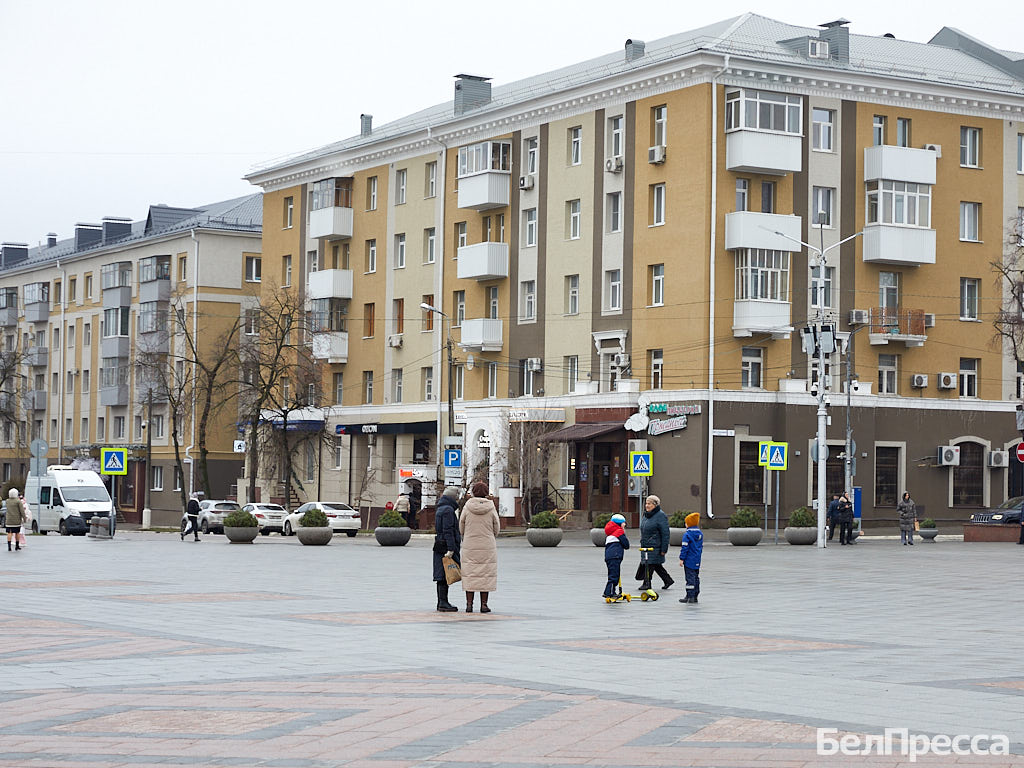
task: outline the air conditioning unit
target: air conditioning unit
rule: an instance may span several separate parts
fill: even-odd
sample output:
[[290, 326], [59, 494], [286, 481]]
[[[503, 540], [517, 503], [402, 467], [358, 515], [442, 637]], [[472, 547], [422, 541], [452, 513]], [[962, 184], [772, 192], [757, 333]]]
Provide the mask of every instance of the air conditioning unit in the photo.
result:
[[941, 150], [941, 145], [937, 144], [930, 144], [925, 144], [923, 148], [935, 152], [937, 158], [941, 158], [942, 155]]
[[928, 374], [913, 374], [911, 377], [911, 386], [915, 388], [926, 388], [928, 385]]
[[519, 177], [519, 186], [520, 190], [529, 190], [533, 189], [534, 185], [534, 175], [532, 174], [524, 175]]
[[403, 344], [403, 334], [393, 334], [387, 336], [387, 346], [394, 348], [402, 348]]
[[940, 466], [960, 466], [960, 446], [938, 446], [937, 453], [937, 464]]
[[528, 358], [526, 362], [526, 367], [528, 371], [534, 372], [538, 372], [542, 371], [542, 358]]
[[989, 451], [988, 458], [988, 466], [995, 468], [1004, 468], [1008, 466], [1009, 462], [1009, 451]]
[[607, 172], [614, 173], [618, 173], [622, 171], [623, 167], [623, 160], [622, 156], [613, 156], [606, 160], [605, 168]]
[[860, 309], [854, 309], [849, 311], [849, 325], [864, 325], [870, 323], [870, 314], [868, 310]]
[[612, 356], [612, 366], [621, 369], [628, 368], [630, 363], [630, 358], [629, 354], [623, 353], [617, 353]]
[[938, 375], [938, 385], [939, 389], [956, 389], [958, 385], [958, 376], [956, 373], [944, 372], [940, 372]]
[[652, 164], [660, 164], [665, 162], [666, 158], [666, 146], [658, 145], [648, 149], [648, 162]]
[[936, 323], [936, 315], [933, 313], [924, 313], [924, 328], [930, 328], [935, 327]]

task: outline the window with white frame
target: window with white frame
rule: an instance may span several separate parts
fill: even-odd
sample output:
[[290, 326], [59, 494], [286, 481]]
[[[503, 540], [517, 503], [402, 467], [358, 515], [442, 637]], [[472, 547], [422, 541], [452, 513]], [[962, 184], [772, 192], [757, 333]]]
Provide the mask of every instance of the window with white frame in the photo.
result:
[[489, 171], [509, 171], [511, 167], [511, 143], [506, 141], [485, 141], [459, 148], [458, 163], [458, 177], [461, 178]]
[[812, 38], [808, 40], [808, 58], [829, 59], [829, 41], [825, 40]]
[[[82, 442], [88, 442], [90, 438], [89, 435], [89, 417], [83, 417], [80, 421], [80, 433]], [[10, 422], [5, 423], [5, 442], [10, 442], [10, 437], [9, 430]]]
[[432, 401], [434, 398], [434, 387], [433, 366], [427, 366], [422, 368], [421, 369], [421, 377], [423, 396], [425, 401]]
[[460, 290], [453, 293], [454, 318], [453, 326], [458, 327], [464, 323], [466, 315], [466, 303], [464, 290]]
[[[125, 337], [129, 335], [130, 322], [130, 307], [116, 307], [104, 309], [103, 322], [103, 338], [121, 337]], [[38, 344], [38, 346], [45, 346], [45, 340], [42, 344]]]
[[123, 416], [114, 416], [114, 439], [123, 440], [126, 435], [126, 418]]
[[334, 403], [339, 405], [343, 403], [344, 387], [344, 376], [343, 372], [335, 372], [332, 376], [332, 388], [334, 395]]
[[565, 276], [565, 315], [576, 315], [579, 311], [579, 274]]
[[459, 364], [454, 367], [453, 371], [454, 399], [459, 400], [464, 400], [465, 369], [464, 365]]
[[578, 355], [574, 355], [565, 357], [566, 385], [566, 392], [571, 393], [575, 392], [579, 378], [579, 359]]
[[963, 167], [971, 167], [976, 168], [980, 166], [981, 129], [963, 126], [960, 130], [960, 165]]
[[152, 418], [152, 437], [157, 438], [164, 438], [164, 430], [165, 420], [163, 414], [154, 414]]
[[398, 269], [405, 268], [406, 264], [406, 235], [402, 233], [395, 236], [395, 268]]
[[1016, 232], [1017, 246], [1024, 246], [1024, 207], [1017, 207]]
[[537, 208], [530, 208], [523, 211], [524, 233], [523, 240], [526, 247], [537, 246], [537, 235], [538, 231], [537, 224]]
[[291, 228], [293, 225], [294, 203], [293, 197], [284, 197], [283, 216], [283, 228]]
[[377, 210], [378, 179], [377, 176], [368, 177], [367, 184], [367, 210]]
[[834, 123], [835, 111], [817, 108], [812, 108], [812, 149], [818, 151], [833, 152]]
[[499, 301], [499, 286], [491, 286], [487, 288], [488, 306], [488, 319], [499, 319], [500, 302]]
[[525, 360], [522, 365], [522, 372], [523, 376], [522, 381], [522, 394], [525, 396], [531, 396], [534, 394], [535, 376], [534, 377], [535, 372], [530, 365], [529, 360]]
[[800, 96], [749, 89], [743, 89], [728, 93], [726, 97], [726, 131], [749, 129], [778, 132], [798, 135], [802, 133], [802, 100]]
[[620, 269], [615, 269], [605, 271], [605, 293], [607, 301], [607, 309], [610, 311], [618, 311], [622, 309], [622, 273]]
[[894, 354], [880, 354], [878, 358], [878, 394], [883, 395], [894, 395], [898, 394], [898, 356]]
[[364, 404], [373, 404], [373, 371], [363, 371], [363, 376]]
[[1016, 165], [1017, 173], [1024, 174], [1024, 134], [1017, 134], [1017, 161]]
[[978, 396], [978, 384], [979, 360], [974, 358], [960, 358], [959, 377], [959, 396], [973, 398]]
[[659, 184], [655, 184], [651, 186], [651, 226], [656, 226], [663, 225], [666, 220], [666, 185], [663, 183]]
[[736, 188], [735, 211], [749, 211], [749, 180], [740, 178], [736, 180]]
[[432, 227], [424, 230], [424, 244], [425, 264], [431, 264], [435, 263], [436, 253], [436, 229]]
[[525, 155], [526, 159], [525, 168], [527, 174], [536, 174], [538, 167], [539, 144], [537, 137], [530, 137], [525, 140]]
[[259, 329], [258, 324], [259, 310], [254, 308], [244, 310], [243, 330], [245, 335], [253, 336], [258, 335]]
[[90, 392], [91, 382], [91, 374], [89, 369], [84, 369], [82, 375], [82, 393], [84, 394]]
[[505, 241], [505, 213], [501, 213], [496, 215], [496, 227], [498, 239], [497, 242], [504, 243]]
[[403, 369], [392, 369], [392, 395], [394, 403], [403, 403]]
[[874, 115], [872, 126], [872, 138], [874, 146], [880, 146], [884, 145], [887, 125], [887, 118], [882, 115]]
[[407, 169], [402, 169], [397, 171], [396, 170], [395, 183], [395, 204], [404, 204], [406, 201]]
[[568, 134], [568, 148], [569, 164], [575, 166], [582, 164], [582, 127], [577, 126], [569, 129]]
[[536, 320], [536, 281], [532, 280], [528, 280], [521, 283], [521, 320]]
[[960, 202], [960, 240], [964, 241], [979, 242], [979, 236], [980, 204], [972, 202]]
[[106, 436], [105, 427], [105, 417], [101, 416], [97, 418], [97, 430], [96, 439], [100, 441], [104, 440]]
[[155, 464], [152, 468], [152, 480], [151, 491], [163, 491], [163, 467]]
[[493, 398], [497, 397], [498, 367], [497, 363], [493, 362], [489, 362], [487, 365], [487, 398]]
[[245, 280], [248, 282], [261, 282], [261, 257], [247, 256], [245, 259]]
[[662, 348], [649, 350], [650, 372], [650, 389], [662, 389], [664, 384], [663, 375], [664, 377], [664, 356]]
[[621, 157], [624, 153], [624, 136], [623, 132], [624, 126], [624, 118], [620, 115], [609, 118], [608, 123], [608, 130], [609, 144], [608, 148], [610, 157]]
[[763, 360], [764, 349], [756, 347], [743, 347], [741, 354], [741, 387], [744, 389], [761, 389], [763, 386], [762, 378]]
[[366, 273], [376, 273], [377, 251], [376, 239], [371, 239], [366, 241]]
[[824, 267], [824, 279], [821, 278], [821, 267], [811, 267], [811, 308], [833, 308], [833, 286], [835, 278], [835, 267]]
[[960, 320], [977, 320], [979, 317], [979, 302], [980, 280], [973, 278], [960, 278]]
[[884, 310], [894, 310], [898, 309], [900, 301], [899, 290], [899, 273], [887, 271], [883, 271], [879, 273], [879, 306]]
[[[457, 248], [465, 247], [468, 243], [468, 237], [467, 222], [458, 222], [455, 226], [456, 242]], [[453, 258], [457, 258], [457, 251]]]
[[309, 250], [307, 254], [306, 272], [309, 274], [316, 273], [319, 269], [319, 254], [318, 250]]
[[616, 233], [621, 231], [621, 208], [622, 192], [614, 192], [606, 194], [608, 220], [607, 218], [608, 231], [612, 233]]
[[897, 121], [896, 147], [911, 147], [911, 119], [899, 117]]
[[287, 287], [291, 285], [292, 271], [292, 259], [291, 255], [285, 255], [282, 259], [282, 276], [283, 286]]
[[667, 146], [667, 105], [661, 105], [651, 109], [652, 123], [652, 146]]
[[788, 301], [789, 269], [789, 252], [763, 249], [741, 249], [736, 251], [736, 275], [735, 300], [761, 300]]
[[930, 228], [931, 185], [886, 180], [866, 182], [867, 208], [867, 224], [892, 224], [925, 228]]
[[651, 279], [651, 289], [650, 302], [652, 306], [663, 306], [664, 302], [664, 264], [655, 264], [650, 267]]
[[833, 188], [814, 186], [812, 194], [812, 223], [816, 226], [822, 226], [831, 228], [833, 225], [833, 216], [835, 193], [835, 189]]

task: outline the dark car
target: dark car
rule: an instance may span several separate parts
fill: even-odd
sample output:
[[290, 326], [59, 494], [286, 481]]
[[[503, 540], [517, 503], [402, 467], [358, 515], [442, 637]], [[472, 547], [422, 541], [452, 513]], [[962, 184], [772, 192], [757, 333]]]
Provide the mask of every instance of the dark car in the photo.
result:
[[985, 524], [1009, 524], [1020, 525], [1022, 506], [1024, 502], [1024, 496], [1017, 496], [1009, 499], [997, 507], [980, 512], [972, 514], [970, 522]]

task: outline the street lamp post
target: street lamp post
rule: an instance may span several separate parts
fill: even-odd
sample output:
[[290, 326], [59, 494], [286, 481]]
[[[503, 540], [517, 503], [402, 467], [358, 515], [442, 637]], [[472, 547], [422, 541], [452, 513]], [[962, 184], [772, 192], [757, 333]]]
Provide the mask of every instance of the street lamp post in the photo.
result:
[[[444, 321], [449, 319], [449, 324], [445, 346], [447, 352], [448, 374], [447, 388], [449, 435], [453, 435], [455, 432], [453, 402], [453, 388], [452, 384], [453, 374], [453, 358], [452, 341], [450, 331], [450, 320], [448, 315], [439, 309], [425, 302], [420, 304], [420, 308], [425, 311], [434, 313], [440, 316], [442, 325], [442, 332], [444, 328]], [[437, 452], [439, 466], [442, 449], [442, 425], [441, 414], [442, 408], [440, 394], [441, 381], [440, 370], [440, 359], [438, 359], [438, 386], [435, 395], [438, 404], [437, 427]]]
[[153, 393], [151, 387], [148, 391], [146, 425], [146, 459], [144, 508], [142, 518], [143, 528], [149, 528], [151, 524], [151, 503], [152, 467], [152, 419]]

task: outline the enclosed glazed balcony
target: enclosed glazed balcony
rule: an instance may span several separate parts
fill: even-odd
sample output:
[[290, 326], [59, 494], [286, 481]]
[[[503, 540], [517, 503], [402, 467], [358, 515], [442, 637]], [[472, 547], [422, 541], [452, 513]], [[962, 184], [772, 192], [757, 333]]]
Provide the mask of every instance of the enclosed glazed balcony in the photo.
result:
[[332, 364], [338, 363], [342, 364], [347, 362], [349, 342], [348, 333], [344, 331], [327, 331], [312, 334], [312, 351], [314, 358], [327, 361]]
[[313, 194], [309, 222], [309, 237], [314, 238], [340, 239], [351, 238], [353, 231], [353, 210], [352, 206], [353, 180], [349, 178], [330, 178], [313, 183]]
[[0, 291], [0, 326], [8, 326], [17, 325], [18, 319], [18, 293], [17, 288], [5, 288]]
[[457, 253], [457, 275], [459, 279], [472, 279], [483, 281], [507, 278], [509, 268], [508, 245], [504, 243], [490, 242], [482, 242], [476, 244], [459, 247]]
[[725, 221], [725, 246], [727, 250], [745, 249], [750, 248], [783, 251], [793, 251], [800, 248], [798, 242], [801, 238], [802, 220], [800, 216], [763, 213], [748, 211], [739, 211], [726, 214]]
[[726, 142], [726, 167], [731, 171], [777, 175], [799, 172], [802, 168], [802, 108], [802, 98], [798, 95], [758, 89], [743, 88], [728, 91], [726, 95], [725, 116]]
[[476, 144], [460, 147], [458, 159], [458, 207], [480, 211], [508, 206], [510, 198], [511, 158], [511, 143], [506, 141], [485, 141]]
[[99, 391], [100, 406], [121, 406], [128, 405], [128, 384], [121, 384], [110, 387], [101, 387]]
[[132, 262], [117, 262], [101, 266], [101, 282], [104, 308], [125, 307], [131, 305], [132, 278]]
[[895, 309], [882, 307], [869, 309], [869, 344], [874, 345], [887, 345], [892, 342], [901, 342], [908, 347], [920, 347], [927, 340], [925, 311], [918, 309]]
[[755, 334], [769, 333], [774, 339], [789, 338], [793, 330], [791, 318], [791, 303], [787, 301], [780, 301], [761, 299], [745, 299], [734, 301], [734, 312], [733, 331], [734, 337], [749, 337]]
[[726, 166], [729, 171], [775, 175], [800, 172], [802, 168], [802, 136], [741, 129], [727, 134], [726, 141]]
[[865, 225], [863, 232], [863, 262], [868, 263], [914, 266], [936, 263], [936, 232], [932, 229], [886, 224]]
[[920, 149], [887, 145], [881, 145], [864, 148], [864, 181], [884, 179], [904, 181], [932, 185], [936, 182], [936, 152], [929, 149]]
[[110, 336], [101, 339], [101, 356], [104, 358], [128, 358], [132, 349], [129, 336]]
[[458, 345], [464, 349], [477, 349], [483, 352], [501, 351], [503, 344], [503, 323], [502, 319], [477, 318], [464, 320], [461, 327], [461, 339]]
[[25, 406], [27, 410], [46, 410], [47, 406], [47, 395], [46, 390], [31, 390], [27, 392]]
[[29, 349], [25, 355], [25, 361], [28, 366], [33, 367], [46, 367], [48, 364], [48, 348], [44, 346], [36, 346]]
[[353, 295], [353, 270], [339, 269], [330, 269], [309, 273], [307, 293], [310, 300], [324, 299], [351, 299]]

